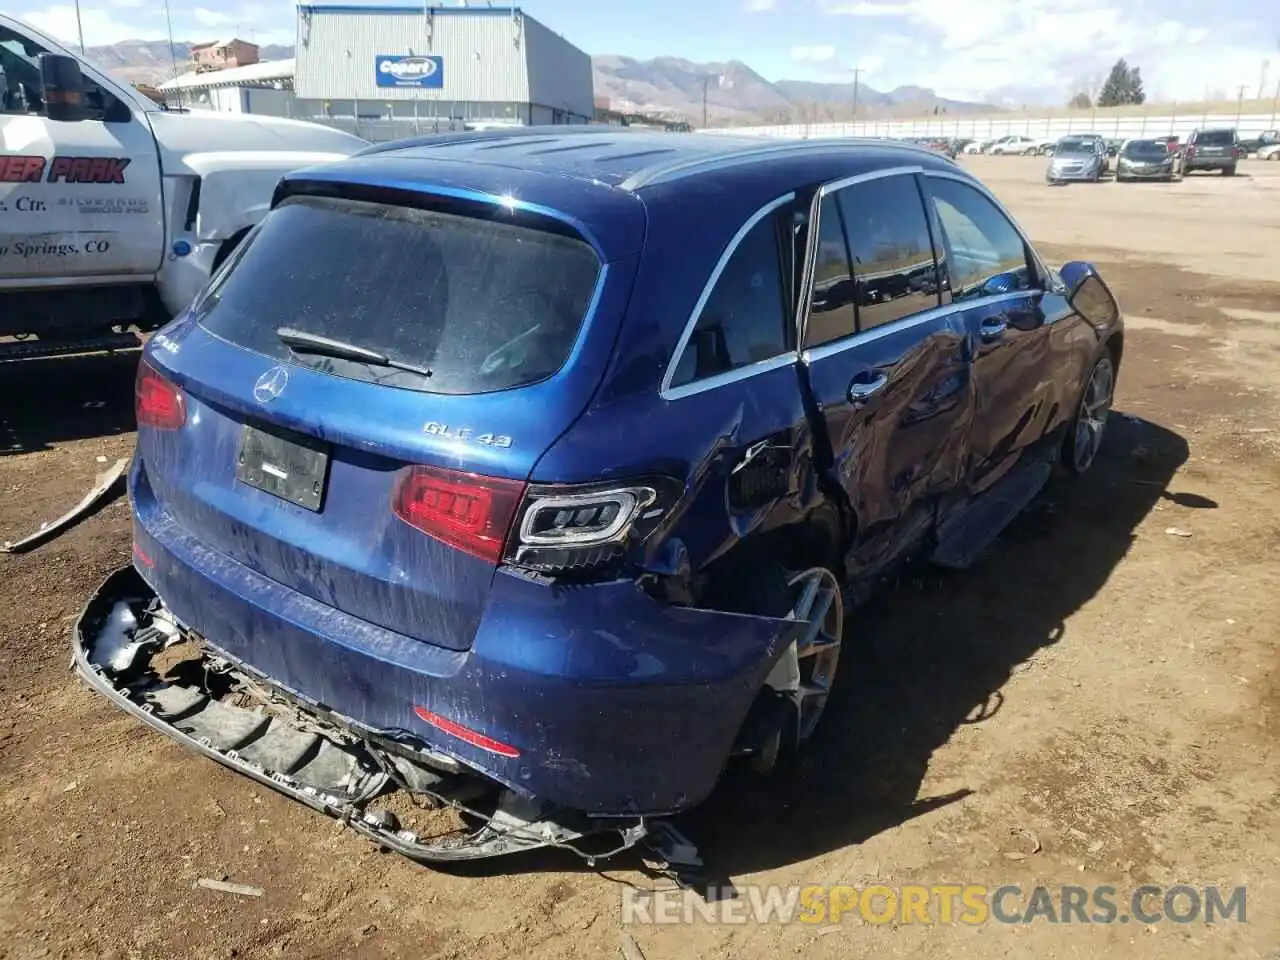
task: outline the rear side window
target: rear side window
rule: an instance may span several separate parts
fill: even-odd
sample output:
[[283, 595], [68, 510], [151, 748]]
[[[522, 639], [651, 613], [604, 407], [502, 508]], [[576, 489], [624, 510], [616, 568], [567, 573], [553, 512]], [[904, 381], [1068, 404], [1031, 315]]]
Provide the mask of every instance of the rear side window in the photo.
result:
[[[234, 255], [228, 270], [218, 275], [196, 307], [197, 320], [213, 334], [254, 351], [337, 375], [434, 393], [461, 394], [489, 392], [523, 386], [552, 376], [567, 360], [590, 306], [601, 266], [593, 250], [580, 240], [517, 224], [383, 204], [316, 197], [294, 197], [274, 209]], [[276, 333], [284, 327], [351, 345], [415, 369], [405, 370], [375, 362], [337, 357], [286, 345]]]
[[939, 302], [937, 271], [925, 208], [914, 175], [897, 175], [855, 184], [838, 192], [837, 196], [848, 240], [855, 283], [854, 291], [859, 331], [865, 331], [938, 306]]
[[814, 347], [853, 334], [857, 328], [854, 306], [854, 283], [840, 208], [835, 195], [828, 195], [821, 203], [813, 286], [805, 332], [805, 348]]
[[693, 330], [676, 366], [670, 386], [677, 387], [776, 357], [787, 349], [785, 296], [782, 278], [779, 242], [779, 220], [774, 216], [764, 216], [745, 234], [726, 262], [699, 314]]
[[949, 251], [948, 261], [952, 296], [955, 301], [999, 293], [1030, 289], [1035, 280], [1033, 271], [1029, 268], [1025, 244], [1015, 227], [995, 205], [978, 190], [955, 180], [930, 177], [930, 189]]

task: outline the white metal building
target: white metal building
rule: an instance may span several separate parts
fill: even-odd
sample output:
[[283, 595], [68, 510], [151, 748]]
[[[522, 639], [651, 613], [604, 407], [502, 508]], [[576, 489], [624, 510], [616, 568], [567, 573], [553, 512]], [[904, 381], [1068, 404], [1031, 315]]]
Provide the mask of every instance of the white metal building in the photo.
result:
[[195, 109], [205, 109], [217, 112], [262, 114], [284, 116], [292, 115], [294, 97], [292, 93], [295, 61], [288, 59], [204, 72], [190, 72], [161, 83], [158, 88], [168, 100]]
[[390, 122], [421, 127], [446, 121], [502, 121], [526, 124], [586, 123], [595, 116], [591, 57], [516, 7], [471, 6], [403, 7], [308, 4], [299, 6], [295, 72], [296, 115]]

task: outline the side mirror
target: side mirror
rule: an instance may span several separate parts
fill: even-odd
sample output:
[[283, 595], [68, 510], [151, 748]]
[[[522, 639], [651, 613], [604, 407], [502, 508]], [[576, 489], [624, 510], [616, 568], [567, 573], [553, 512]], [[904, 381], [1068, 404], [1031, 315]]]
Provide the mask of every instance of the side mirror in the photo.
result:
[[1092, 325], [1102, 328], [1110, 327], [1119, 318], [1119, 306], [1106, 284], [1092, 264], [1076, 261], [1065, 264], [1059, 273], [1067, 287], [1066, 299], [1071, 307]]
[[72, 57], [58, 54], [43, 53], [38, 57], [47, 119], [52, 121], [69, 122], [79, 121], [85, 118], [83, 82], [79, 61]]

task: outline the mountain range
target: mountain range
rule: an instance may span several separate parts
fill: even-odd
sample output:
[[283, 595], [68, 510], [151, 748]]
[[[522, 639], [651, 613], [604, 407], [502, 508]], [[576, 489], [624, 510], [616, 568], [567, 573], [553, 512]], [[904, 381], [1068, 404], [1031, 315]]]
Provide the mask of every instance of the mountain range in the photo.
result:
[[[189, 70], [191, 42], [174, 42], [171, 56], [169, 43], [162, 41], [126, 40], [112, 45], [87, 47], [85, 55], [92, 63], [131, 83], [156, 84], [172, 77], [175, 63], [179, 73]], [[294, 48], [290, 46], [267, 45], [260, 48], [260, 58], [265, 61], [294, 57]]]
[[[608, 98], [613, 109], [679, 116], [700, 124], [705, 113], [708, 122], [788, 122], [848, 120], [853, 114], [854, 82], [821, 82], [794, 80], [768, 81], [746, 64], [735, 60], [718, 63], [698, 63], [680, 58], [659, 56], [645, 61], [616, 55], [593, 56], [595, 96]], [[885, 93], [860, 83], [857, 92], [858, 116], [887, 115], [900, 111], [918, 115], [936, 110], [950, 114], [993, 111], [993, 105], [948, 99], [937, 95], [933, 90], [915, 86], [901, 86]]]
[[[769, 81], [742, 62], [699, 63], [680, 58], [661, 56], [646, 60], [611, 55], [593, 56], [595, 96], [615, 110], [682, 118], [701, 125], [704, 117], [711, 123], [834, 121], [847, 120], [852, 116], [854, 100], [853, 82]], [[191, 43], [174, 43], [171, 57], [168, 43], [129, 40], [112, 45], [87, 48], [88, 59], [130, 82], [156, 84], [173, 75], [174, 62], [181, 73], [187, 67]], [[992, 105], [943, 98], [927, 87], [901, 86], [885, 93], [860, 83], [857, 93], [858, 116], [905, 114], [989, 112], [998, 109]], [[263, 61], [293, 57], [292, 46], [263, 46], [259, 52]]]

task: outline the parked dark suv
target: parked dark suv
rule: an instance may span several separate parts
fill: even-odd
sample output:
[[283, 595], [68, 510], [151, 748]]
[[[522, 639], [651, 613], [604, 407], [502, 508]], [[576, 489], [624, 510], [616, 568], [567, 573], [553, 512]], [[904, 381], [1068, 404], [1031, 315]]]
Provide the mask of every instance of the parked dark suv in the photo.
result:
[[1243, 153], [1236, 130], [1232, 128], [1213, 128], [1193, 130], [1183, 149], [1181, 171], [1184, 175], [1199, 170], [1218, 170], [1228, 176], [1236, 174], [1238, 162]]
[[[912, 557], [965, 568], [1060, 467], [1082, 474], [1098, 452], [1123, 351], [1120, 310], [1100, 276], [1083, 261], [1052, 270], [994, 196], [974, 177], [932, 150], [884, 141], [786, 142], [559, 127], [455, 134], [375, 147], [342, 162], [287, 175], [269, 211], [190, 308], [148, 342], [137, 378], [138, 444], [130, 475], [134, 564], [105, 583], [77, 626], [76, 669], [115, 704], [207, 756], [347, 822], [385, 846], [424, 860], [486, 856], [615, 831], [614, 851], [638, 842], [661, 817], [704, 800], [732, 756], [763, 769], [816, 731], [841, 659], [845, 599]], [[446, 839], [419, 836], [368, 805], [393, 788], [463, 809], [474, 831]]]

